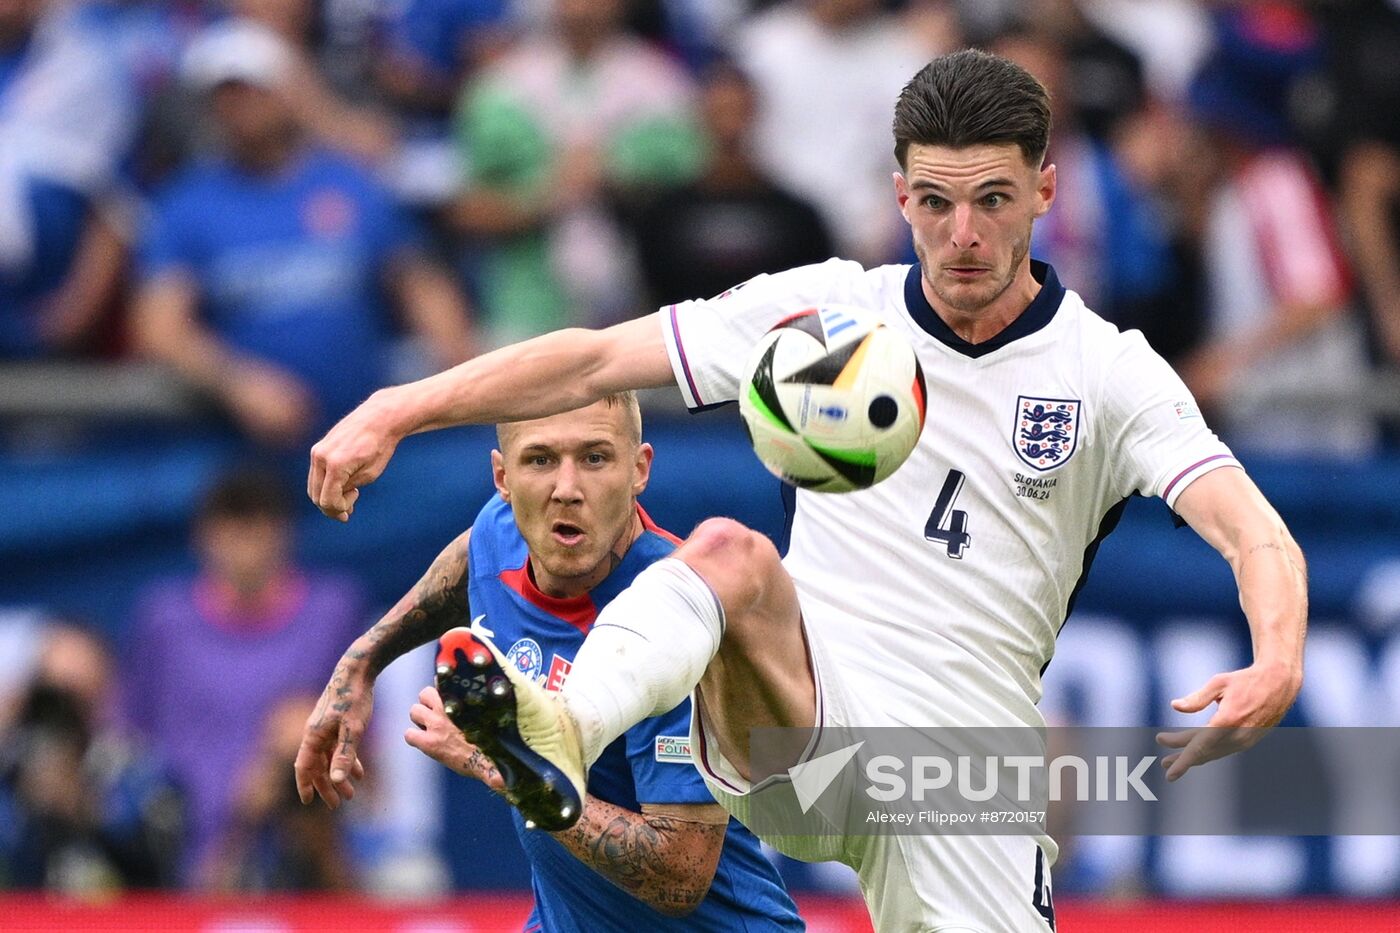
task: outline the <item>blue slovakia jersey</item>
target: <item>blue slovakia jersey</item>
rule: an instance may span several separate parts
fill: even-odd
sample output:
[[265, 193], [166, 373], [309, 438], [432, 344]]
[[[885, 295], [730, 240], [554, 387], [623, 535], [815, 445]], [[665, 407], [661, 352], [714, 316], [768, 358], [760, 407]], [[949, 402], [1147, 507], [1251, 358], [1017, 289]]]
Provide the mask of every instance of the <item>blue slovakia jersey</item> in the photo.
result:
[[[525, 829], [517, 812], [514, 823], [531, 867], [535, 908], [525, 926], [525, 933], [605, 930], [760, 931], [805, 929], [775, 869], [763, 854], [757, 839], [737, 821], [730, 821], [722, 854], [709, 893], [696, 912], [679, 919], [664, 916], [588, 868], [547, 832]], [[678, 542], [641, 512], [646, 529], [613, 572], [587, 595], [564, 599], [547, 596], [536, 587], [529, 571], [527, 545], [518, 530], [510, 506], [496, 496], [483, 509], [474, 522], [469, 551], [469, 596], [472, 616], [486, 615], [482, 623], [508, 658], [522, 671], [555, 690], [562, 686], [576, 653], [599, 611], [649, 564], [670, 554]], [[602, 800], [638, 813], [642, 804], [707, 804], [715, 802], [689, 758], [690, 700], [670, 712], [639, 723], [607, 748], [589, 772], [588, 793]]]

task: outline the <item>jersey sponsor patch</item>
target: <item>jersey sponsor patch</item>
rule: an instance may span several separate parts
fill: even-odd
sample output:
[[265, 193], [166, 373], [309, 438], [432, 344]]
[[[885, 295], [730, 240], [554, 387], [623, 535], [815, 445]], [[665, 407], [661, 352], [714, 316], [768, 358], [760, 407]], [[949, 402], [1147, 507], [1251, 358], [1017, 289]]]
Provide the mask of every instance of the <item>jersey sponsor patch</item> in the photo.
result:
[[506, 655], [506, 660], [515, 665], [518, 670], [532, 680], [536, 678], [541, 674], [543, 666], [543, 657], [541, 647], [534, 639], [524, 638], [517, 641], [511, 646]]
[[545, 678], [544, 685], [546, 690], [556, 692], [562, 689], [568, 674], [571, 669], [571, 661], [556, 654], [552, 656], [549, 669]]
[[1173, 403], [1175, 413], [1179, 420], [1185, 420], [1194, 418], [1198, 419], [1202, 416], [1196, 403], [1189, 399], [1183, 399]]
[[655, 758], [656, 762], [690, 764], [692, 760], [691, 753], [691, 745], [689, 736], [669, 736], [657, 735], [655, 745]]
[[1081, 400], [1018, 396], [1015, 424], [1013, 430], [1013, 445], [1022, 461], [1037, 471], [1047, 471], [1063, 465], [1074, 454], [1079, 434]]

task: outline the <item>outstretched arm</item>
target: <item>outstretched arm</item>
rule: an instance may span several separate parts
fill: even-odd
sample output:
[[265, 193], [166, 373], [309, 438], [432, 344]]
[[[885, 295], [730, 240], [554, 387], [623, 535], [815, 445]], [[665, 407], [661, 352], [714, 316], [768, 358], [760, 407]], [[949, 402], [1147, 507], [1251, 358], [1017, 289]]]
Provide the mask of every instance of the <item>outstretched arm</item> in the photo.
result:
[[353, 779], [360, 777], [357, 750], [373, 708], [373, 683], [381, 671], [393, 660], [421, 645], [436, 640], [448, 629], [469, 623], [466, 589], [470, 528], [440, 553], [418, 583], [379, 622], [352, 643], [342, 656], [305, 727], [294, 768], [300, 801], [310, 803], [316, 793], [333, 809], [354, 795]]
[[615, 391], [671, 385], [674, 380], [657, 315], [651, 315], [603, 330], [566, 329], [493, 351], [417, 382], [380, 390], [344, 418], [312, 449], [307, 494], [326, 515], [346, 522], [352, 512], [361, 487], [374, 481], [384, 469], [400, 440], [413, 433], [464, 424], [485, 424], [542, 417], [587, 405]]
[[1221, 467], [1194, 481], [1176, 500], [1175, 510], [1229, 562], [1236, 579], [1242, 608], [1251, 629], [1254, 663], [1240, 670], [1217, 674], [1197, 691], [1172, 703], [1177, 712], [1196, 712], [1219, 703], [1206, 728], [1163, 734], [1158, 741], [1181, 750], [1163, 759], [1169, 781], [1177, 779], [1191, 767], [1252, 746], [1284, 716], [1300, 689], [1303, 672], [1303, 650], [1307, 617], [1307, 575], [1302, 553], [1277, 513], [1243, 470]]
[[[579, 860], [605, 879], [667, 916], [684, 916], [698, 907], [708, 892], [722, 851], [729, 815], [717, 804], [643, 805], [638, 813], [587, 795], [583, 812], [576, 825], [553, 836]], [[425, 688], [409, 714], [414, 726], [405, 733], [407, 743], [462, 776], [478, 779], [498, 792], [504, 785], [493, 763], [452, 725], [443, 711], [440, 696], [433, 687]]]

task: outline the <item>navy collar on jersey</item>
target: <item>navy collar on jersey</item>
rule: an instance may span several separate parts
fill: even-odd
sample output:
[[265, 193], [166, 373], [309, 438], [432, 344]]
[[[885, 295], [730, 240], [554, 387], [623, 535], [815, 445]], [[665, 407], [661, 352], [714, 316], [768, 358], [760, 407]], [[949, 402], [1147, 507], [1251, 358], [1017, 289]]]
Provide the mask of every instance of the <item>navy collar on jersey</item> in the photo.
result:
[[923, 291], [920, 263], [912, 264], [906, 279], [905, 292], [906, 306], [912, 318], [923, 330], [957, 352], [972, 358], [979, 358], [1021, 338], [1037, 332], [1050, 322], [1063, 301], [1065, 291], [1052, 267], [1043, 262], [1031, 260], [1031, 274], [1041, 285], [1040, 291], [1027, 308], [1007, 327], [990, 339], [976, 344], [968, 342], [956, 334], [931, 307]]

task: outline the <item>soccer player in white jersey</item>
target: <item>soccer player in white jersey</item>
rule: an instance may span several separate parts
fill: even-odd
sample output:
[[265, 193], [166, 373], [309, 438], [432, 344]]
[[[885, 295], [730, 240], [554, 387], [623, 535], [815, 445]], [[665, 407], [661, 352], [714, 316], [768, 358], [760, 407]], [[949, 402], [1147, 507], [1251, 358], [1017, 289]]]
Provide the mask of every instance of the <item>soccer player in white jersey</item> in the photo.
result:
[[[755, 279], [713, 300], [687, 302], [603, 331], [560, 331], [497, 351], [430, 378], [377, 393], [313, 447], [308, 494], [327, 515], [348, 521], [361, 488], [380, 474], [403, 436], [444, 426], [539, 417], [630, 388], [677, 384], [692, 408], [733, 400], [751, 347], [770, 326], [796, 311], [829, 303], [869, 307], [913, 342], [928, 383], [930, 418], [914, 454], [892, 477], [871, 489], [839, 496], [796, 491], [789, 553], [782, 560], [766, 537], [724, 518], [704, 521], [678, 550], [643, 573], [601, 616], [579, 653], [561, 698], [516, 690], [520, 734], [578, 786], [592, 757], [629, 726], [696, 693], [696, 762], [718, 800], [742, 819], [749, 811], [749, 731], [758, 727], [1039, 725], [1040, 676], [1098, 541], [1133, 492], [1160, 497], [1231, 564], [1253, 639], [1253, 664], [1217, 675], [1172, 706], [1181, 713], [1213, 709], [1213, 729], [1181, 733], [1167, 758], [1168, 778], [1251, 743], [1282, 718], [1300, 688], [1307, 599], [1303, 557], [1281, 520], [1228, 450], [1203, 423], [1184, 385], [1137, 332], [1119, 333], [1028, 255], [1032, 224], [1053, 207], [1056, 169], [1043, 163], [1050, 123], [1047, 93], [1029, 73], [996, 56], [967, 50], [937, 58], [911, 80], [896, 103], [894, 193], [912, 232], [918, 264], [869, 269], [838, 260]], [[1042, 931], [1054, 923], [1042, 876], [1056, 852], [1046, 837], [909, 835], [835, 839], [791, 854], [854, 864], [878, 930]], [[305, 737], [327, 763], [315, 779], [324, 796], [349, 790], [361, 725], [352, 718]]]

